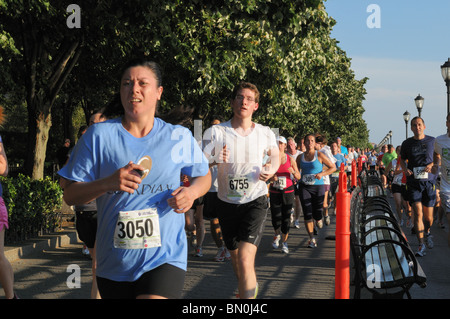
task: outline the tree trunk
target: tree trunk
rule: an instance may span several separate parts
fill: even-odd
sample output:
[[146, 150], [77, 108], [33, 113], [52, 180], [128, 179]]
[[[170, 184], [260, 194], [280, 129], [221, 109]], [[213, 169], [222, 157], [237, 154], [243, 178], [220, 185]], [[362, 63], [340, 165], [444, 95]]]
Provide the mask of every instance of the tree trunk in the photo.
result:
[[51, 118], [51, 114], [45, 115], [42, 113], [40, 113], [37, 118], [36, 123], [35, 148], [33, 154], [34, 157], [32, 173], [32, 179], [35, 180], [42, 179], [44, 176], [44, 167], [46, 155], [47, 143], [49, 135], [49, 131], [52, 125]]

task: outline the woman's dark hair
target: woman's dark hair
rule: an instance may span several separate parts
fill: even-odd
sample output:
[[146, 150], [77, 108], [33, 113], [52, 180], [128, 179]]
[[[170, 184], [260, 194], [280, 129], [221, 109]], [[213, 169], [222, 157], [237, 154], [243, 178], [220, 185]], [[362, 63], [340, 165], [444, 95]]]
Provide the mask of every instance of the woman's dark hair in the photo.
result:
[[[168, 123], [182, 125], [188, 127], [192, 125], [192, 116], [194, 109], [186, 106], [178, 106], [173, 108], [165, 114], [160, 114], [157, 107], [155, 116], [160, 118]], [[139, 66], [146, 67], [154, 73], [158, 87], [162, 86], [162, 68], [155, 62], [140, 58], [137, 59], [133, 59], [126, 63], [122, 69], [120, 75], [122, 77], [126, 70], [130, 68]], [[124, 112], [121, 102], [120, 93], [117, 93], [106, 107], [103, 115], [108, 118], [113, 118], [123, 116]]]
[[154, 74], [156, 78], [158, 87], [162, 86], [162, 70], [160, 66], [156, 62], [150, 61], [140, 58], [136, 59], [134, 59], [130, 60], [127, 64], [124, 65], [120, 74], [121, 76], [122, 77], [126, 70], [132, 67], [135, 67], [140, 66], [145, 67], [151, 70]]

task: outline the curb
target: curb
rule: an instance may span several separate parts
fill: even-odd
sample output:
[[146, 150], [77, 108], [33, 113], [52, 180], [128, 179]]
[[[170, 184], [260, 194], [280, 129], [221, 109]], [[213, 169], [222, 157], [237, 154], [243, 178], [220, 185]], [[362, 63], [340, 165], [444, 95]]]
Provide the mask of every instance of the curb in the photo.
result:
[[22, 243], [17, 244], [5, 245], [5, 255], [9, 262], [13, 262], [19, 259], [27, 258], [31, 256], [44, 250], [57, 248], [68, 245], [80, 243], [77, 233], [75, 228], [66, 228], [58, 232], [57, 232], [37, 237], [38, 238], [32, 238]]

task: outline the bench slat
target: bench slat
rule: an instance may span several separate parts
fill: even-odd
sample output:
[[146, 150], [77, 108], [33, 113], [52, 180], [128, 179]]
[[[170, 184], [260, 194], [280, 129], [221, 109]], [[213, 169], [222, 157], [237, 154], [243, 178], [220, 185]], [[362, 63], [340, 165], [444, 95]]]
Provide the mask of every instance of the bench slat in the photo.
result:
[[393, 246], [395, 244], [386, 243], [385, 246], [386, 251], [388, 260], [390, 265], [390, 271], [392, 275], [392, 281], [399, 281], [404, 279], [405, 278], [402, 271], [401, 258], [399, 259], [396, 254], [395, 249]]

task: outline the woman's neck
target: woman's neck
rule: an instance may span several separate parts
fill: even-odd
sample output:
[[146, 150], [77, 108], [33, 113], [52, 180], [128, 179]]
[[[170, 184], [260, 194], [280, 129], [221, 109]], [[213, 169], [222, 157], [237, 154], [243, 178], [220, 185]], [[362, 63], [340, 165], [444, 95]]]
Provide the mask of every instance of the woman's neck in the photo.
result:
[[150, 117], [136, 119], [136, 120], [132, 119], [128, 119], [124, 117], [122, 119], [122, 124], [125, 129], [132, 135], [135, 137], [140, 138], [145, 136], [148, 135], [151, 131], [154, 125], [154, 116], [148, 116]]

